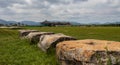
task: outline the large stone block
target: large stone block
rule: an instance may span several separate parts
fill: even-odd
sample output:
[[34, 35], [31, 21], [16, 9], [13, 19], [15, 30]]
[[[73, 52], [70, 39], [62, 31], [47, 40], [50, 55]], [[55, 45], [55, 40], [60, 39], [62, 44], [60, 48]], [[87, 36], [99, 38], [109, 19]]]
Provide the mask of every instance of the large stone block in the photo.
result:
[[28, 39], [29, 39], [31, 44], [34, 44], [39, 42], [39, 38], [43, 35], [50, 35], [55, 33], [51, 32], [31, 32], [25, 37]]
[[85, 39], [87, 40], [83, 40], [69, 41], [65, 41], [58, 44], [57, 43], [56, 50], [56, 54], [58, 59], [61, 64], [62, 65], [120, 65], [120, 42], [111, 41], [99, 40], [89, 39]]
[[65, 35], [60, 33], [56, 34], [50, 35], [42, 35], [38, 44], [38, 47], [42, 49], [42, 50], [46, 52], [47, 50], [51, 48], [55, 48], [57, 43], [68, 40], [76, 40], [76, 39], [70, 36]]
[[26, 36], [31, 32], [40, 32], [36, 30], [19, 30], [19, 36], [21, 37], [25, 37]]

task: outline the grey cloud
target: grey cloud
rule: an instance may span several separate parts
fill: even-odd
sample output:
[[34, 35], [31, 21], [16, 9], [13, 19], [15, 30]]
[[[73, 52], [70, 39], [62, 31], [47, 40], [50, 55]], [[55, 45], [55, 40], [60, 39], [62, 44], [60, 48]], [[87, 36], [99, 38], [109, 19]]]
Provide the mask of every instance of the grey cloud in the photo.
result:
[[24, 4], [24, 0], [0, 0], [0, 7], [4, 8], [10, 6], [15, 3], [17, 3]]
[[89, 1], [87, 0], [74, 0], [74, 3], [83, 2]]
[[59, 0], [44, 0], [49, 2], [52, 3], [59, 3], [61, 1]]
[[[100, 21], [109, 21], [109, 19], [115, 21], [115, 19], [118, 20], [120, 20], [119, 18], [118, 18], [120, 14], [120, 0], [29, 0], [32, 1], [32, 4], [27, 3], [25, 0], [0, 0], [0, 12], [1, 18], [11, 19], [15, 20], [14, 19], [18, 20], [27, 19], [39, 21], [41, 21], [45, 19], [54, 20], [64, 20], [81, 21], [88, 21], [88, 23], [90, 19], [90, 23], [92, 21], [102, 20]], [[119, 10], [117, 10], [118, 8]], [[18, 5], [15, 5], [16, 4]]]
[[84, 2], [89, 0], [43, 0], [46, 1], [52, 4], [69, 4], [71, 2], [75, 3], [80, 2]]
[[6, 8], [6, 9], [3, 10], [0, 14], [1, 15], [9, 15], [7, 16], [11, 15], [11, 16], [15, 15], [15, 12], [11, 11], [11, 10]]

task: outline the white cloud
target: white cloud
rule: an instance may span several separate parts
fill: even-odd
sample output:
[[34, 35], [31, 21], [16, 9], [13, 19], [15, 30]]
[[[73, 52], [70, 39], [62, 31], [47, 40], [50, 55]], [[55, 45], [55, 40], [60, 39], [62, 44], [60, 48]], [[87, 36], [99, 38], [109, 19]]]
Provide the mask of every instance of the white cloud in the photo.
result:
[[14, 19], [19, 21], [20, 20], [27, 20], [27, 19], [29, 20], [42, 21], [46, 19], [51, 20], [62, 20], [79, 21], [89, 22], [93, 21], [91, 22], [98, 21], [102, 21], [104, 22], [120, 20], [119, 18], [120, 14], [120, 0], [10, 0], [12, 1], [4, 0], [0, 0], [0, 2], [3, 2], [1, 3], [0, 4], [0, 14], [1, 14], [0, 18], [11, 20], [15, 20]]
[[32, 3], [33, 5], [32, 0], [25, 0], [27, 4], [32, 5]]

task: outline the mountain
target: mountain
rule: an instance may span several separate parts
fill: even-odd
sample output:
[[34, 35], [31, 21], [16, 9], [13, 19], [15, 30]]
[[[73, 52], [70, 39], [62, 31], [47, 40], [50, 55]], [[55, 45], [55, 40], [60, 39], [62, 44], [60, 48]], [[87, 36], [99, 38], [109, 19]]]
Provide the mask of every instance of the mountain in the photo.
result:
[[71, 25], [80, 25], [80, 23], [74, 22], [70, 22]]
[[[38, 26], [42, 24], [40, 22], [30, 21], [22, 21], [18, 22], [14, 21], [9, 21], [1, 19], [0, 20], [0, 24], [8, 25], [21, 23], [22, 24], [34, 26]], [[84, 23], [72, 22], [68, 22], [72, 25], [85, 25], [83, 24], [88, 25], [94, 25], [92, 24], [97, 25], [103, 25], [116, 24], [116, 25], [120, 24], [120, 21], [116, 21], [118, 22], [112, 22], [100, 23], [96, 22], [90, 23]], [[52, 21], [55, 22], [66, 22], [64, 21]], [[51, 22], [50, 20], [49, 22]]]
[[20, 23], [27, 25], [40, 25], [40, 22], [28, 21], [21, 21]]
[[10, 23], [5, 20], [1, 19], [0, 20], [0, 24], [5, 24], [3, 25], [8, 24]]
[[0, 20], [0, 24], [9, 25], [10, 24], [14, 24], [18, 22], [14, 21], [8, 21], [1, 19]]
[[8, 23], [17, 24], [19, 22], [13, 21], [7, 21]]
[[40, 25], [40, 22], [28, 21], [22, 21], [18, 22], [14, 21], [8, 21], [1, 19], [0, 20], [0, 24], [8, 25], [21, 23], [27, 25], [31, 25], [36, 26]]

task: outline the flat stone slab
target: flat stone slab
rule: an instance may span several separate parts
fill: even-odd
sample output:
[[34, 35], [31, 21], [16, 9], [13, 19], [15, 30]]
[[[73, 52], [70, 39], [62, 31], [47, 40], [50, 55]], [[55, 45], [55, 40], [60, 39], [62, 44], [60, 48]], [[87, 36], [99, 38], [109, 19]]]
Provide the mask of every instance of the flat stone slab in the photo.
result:
[[50, 35], [55, 33], [51, 32], [31, 32], [25, 37], [28, 39], [29, 39], [31, 44], [34, 44], [39, 42], [39, 38], [43, 35]]
[[25, 37], [26, 36], [31, 32], [40, 32], [36, 30], [19, 30], [19, 33], [20, 37]]
[[56, 34], [48, 35], [42, 35], [38, 44], [38, 47], [42, 49], [42, 50], [46, 52], [47, 50], [51, 48], [55, 48], [57, 43], [68, 40], [76, 40], [76, 39], [70, 36], [65, 35], [60, 33]]
[[57, 44], [56, 49], [56, 54], [58, 59], [61, 64], [62, 65], [120, 65], [120, 42], [110, 41], [102, 40], [86, 39], [85, 40], [81, 40], [69, 41], [59, 42], [61, 43]]

